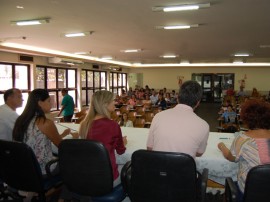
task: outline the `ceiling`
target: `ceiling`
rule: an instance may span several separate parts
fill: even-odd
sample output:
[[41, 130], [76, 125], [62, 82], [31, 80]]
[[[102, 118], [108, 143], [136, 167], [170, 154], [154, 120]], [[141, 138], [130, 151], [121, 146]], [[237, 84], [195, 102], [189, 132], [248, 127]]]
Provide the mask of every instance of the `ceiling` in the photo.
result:
[[[193, 63], [214, 63], [232, 62], [234, 58], [232, 55], [236, 53], [248, 53], [253, 55], [243, 59], [247, 62], [270, 62], [270, 0], [264, 0], [185, 0], [171, 0], [167, 1], [161, 0], [45, 0], [1, 0], [0, 13], [0, 41], [27, 45], [60, 51], [68, 53], [81, 52], [87, 52], [94, 57], [112, 56], [114, 60], [129, 63], [156, 64], [179, 63], [184, 60]], [[152, 11], [152, 7], [192, 3], [210, 3], [210, 7], [192, 11], [172, 12], [168, 13]], [[11, 21], [35, 19], [50, 18], [50, 23], [32, 26], [19, 26], [11, 25]], [[156, 25], [199, 24], [198, 27], [182, 30], [169, 30], [155, 29]], [[68, 38], [62, 37], [64, 33], [84, 32], [93, 31], [91, 35], [84, 37]], [[166, 54], [176, 54], [178, 58], [164, 59], [159, 56]], [[137, 53], [125, 53], [120, 51], [127, 49], [142, 49]], [[15, 8], [22, 5], [23, 9]], [[1, 44], [1, 50], [5, 49]]]

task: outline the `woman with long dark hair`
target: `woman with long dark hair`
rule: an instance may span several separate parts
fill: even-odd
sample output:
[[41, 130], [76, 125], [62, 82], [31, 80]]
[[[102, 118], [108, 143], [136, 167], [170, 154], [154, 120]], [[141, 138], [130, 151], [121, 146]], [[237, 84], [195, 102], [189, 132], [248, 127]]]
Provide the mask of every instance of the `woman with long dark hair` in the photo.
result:
[[47, 90], [43, 89], [34, 89], [30, 94], [25, 108], [22, 114], [18, 118], [15, 123], [13, 131], [13, 140], [25, 143], [31, 147], [36, 156], [42, 170], [42, 174], [46, 174], [45, 166], [53, 157], [52, 151], [52, 147], [51, 143], [54, 143], [57, 147], [64, 137], [70, 133], [70, 129], [66, 129], [60, 136], [55, 125], [53, 121], [46, 118], [45, 114], [50, 112], [51, 107], [50, 98]]

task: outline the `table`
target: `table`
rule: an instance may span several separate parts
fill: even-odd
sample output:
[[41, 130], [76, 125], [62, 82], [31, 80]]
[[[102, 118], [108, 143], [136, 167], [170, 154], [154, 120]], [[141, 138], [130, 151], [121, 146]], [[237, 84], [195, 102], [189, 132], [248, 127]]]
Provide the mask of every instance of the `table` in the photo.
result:
[[[225, 177], [232, 177], [235, 181], [236, 179], [238, 167], [237, 163], [231, 162], [225, 159], [222, 154], [220, 150], [216, 147], [219, 142], [224, 142], [227, 147], [231, 147], [230, 146], [234, 138], [234, 134], [230, 133], [224, 133], [210, 132], [209, 135], [208, 144], [205, 153], [200, 157], [196, 157], [195, 162], [196, 162], [197, 170], [202, 173], [203, 168], [209, 168], [209, 179], [210, 179], [216, 182], [225, 185]], [[122, 135], [127, 137], [128, 142], [126, 146], [127, 148], [125, 153], [121, 155], [116, 154], [116, 158], [117, 164], [124, 165], [128, 161], [130, 161], [133, 152], [139, 149], [146, 149], [146, 144], [149, 132], [149, 128], [141, 128], [121, 127]], [[79, 124], [69, 123], [57, 123], [56, 125], [59, 133], [62, 133], [67, 127], [77, 131], [79, 130]], [[71, 138], [71, 135], [69, 135], [65, 138]]]
[[[225, 185], [225, 177], [231, 177], [236, 180], [238, 165], [225, 159], [222, 154], [220, 150], [216, 147], [219, 142], [224, 142], [226, 146], [230, 147], [231, 144], [234, 138], [234, 134], [230, 133], [224, 133], [210, 132], [208, 142], [207, 148], [204, 154], [200, 157], [196, 157], [195, 161], [196, 161], [197, 170], [202, 173], [203, 168], [209, 168], [209, 179], [221, 184]], [[127, 144], [127, 149], [125, 153], [121, 155], [116, 154], [117, 164], [124, 164], [131, 159], [131, 156], [133, 152], [139, 149], [146, 149], [146, 145], [149, 129], [145, 128], [133, 128], [123, 127], [121, 128], [123, 136], [127, 136], [128, 143]]]

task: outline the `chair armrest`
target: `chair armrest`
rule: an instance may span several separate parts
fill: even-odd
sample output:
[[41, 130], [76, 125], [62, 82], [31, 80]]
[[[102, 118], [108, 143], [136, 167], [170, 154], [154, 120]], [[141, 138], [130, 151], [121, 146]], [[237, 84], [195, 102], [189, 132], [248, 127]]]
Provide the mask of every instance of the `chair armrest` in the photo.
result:
[[55, 158], [53, 159], [47, 163], [45, 167], [46, 173], [48, 177], [53, 177], [56, 175], [52, 173], [51, 167], [53, 164], [58, 162], [59, 160], [59, 158]]
[[201, 176], [201, 186], [200, 184], [201, 194], [200, 192], [201, 196], [201, 200], [202, 202], [206, 201], [206, 191], [207, 187], [208, 175], [209, 170], [206, 168], [204, 168]]
[[230, 178], [226, 178], [225, 181], [225, 197], [227, 202], [236, 202], [237, 200], [237, 195], [238, 191], [236, 186], [232, 179], [233, 178], [228, 177]]
[[123, 167], [121, 171], [121, 181], [123, 188], [124, 192], [128, 194], [130, 193], [128, 191], [130, 186], [131, 180], [131, 161], [128, 161]]

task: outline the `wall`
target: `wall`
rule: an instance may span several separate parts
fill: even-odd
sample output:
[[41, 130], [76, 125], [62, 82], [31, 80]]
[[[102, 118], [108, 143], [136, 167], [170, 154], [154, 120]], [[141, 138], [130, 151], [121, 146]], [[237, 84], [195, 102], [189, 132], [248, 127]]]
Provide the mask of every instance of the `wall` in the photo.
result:
[[134, 68], [130, 69], [130, 73], [143, 73], [143, 86], [147, 85], [151, 88], [161, 89], [165, 87], [168, 89], [178, 89], [178, 76], [184, 76], [184, 81], [192, 79], [191, 78], [192, 73], [235, 73], [235, 89], [237, 90], [239, 89], [239, 85], [238, 81], [242, 79], [246, 76], [247, 77], [246, 82], [246, 86], [245, 90], [251, 91], [254, 86], [260, 91], [270, 91], [270, 84], [269, 80], [270, 72], [270, 67], [177, 67], [179, 68], [173, 67], [166, 67], [160, 68]]

